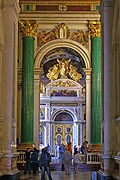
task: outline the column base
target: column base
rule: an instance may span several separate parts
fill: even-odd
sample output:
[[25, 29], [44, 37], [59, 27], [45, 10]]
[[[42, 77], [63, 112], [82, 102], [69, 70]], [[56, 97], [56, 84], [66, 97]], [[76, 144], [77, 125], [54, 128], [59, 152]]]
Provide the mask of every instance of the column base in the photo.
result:
[[13, 174], [13, 171], [12, 173], [11, 171], [12, 175], [6, 175], [0, 176], [0, 180], [20, 180], [20, 172], [18, 171], [17, 173]]
[[97, 180], [115, 180], [113, 177], [108, 175], [101, 171], [99, 171], [97, 176]]
[[12, 179], [16, 180], [21, 178], [18, 177], [20, 177], [20, 173], [18, 169], [17, 168], [17, 163], [18, 153], [4, 153], [0, 154], [0, 180], [7, 180]]

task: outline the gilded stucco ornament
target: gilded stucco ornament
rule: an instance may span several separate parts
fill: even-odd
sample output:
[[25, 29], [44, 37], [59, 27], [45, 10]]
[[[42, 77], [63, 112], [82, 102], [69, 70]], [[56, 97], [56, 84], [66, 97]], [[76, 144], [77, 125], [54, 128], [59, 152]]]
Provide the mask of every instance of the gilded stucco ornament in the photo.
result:
[[63, 81], [65, 80], [59, 80], [59, 81], [52, 84], [53, 87], [75, 87], [76, 85], [76, 84], [68, 80]]
[[99, 21], [89, 21], [89, 32], [92, 37], [101, 37], [101, 22]]
[[51, 80], [53, 80], [57, 79], [59, 74], [61, 75], [61, 79], [65, 79], [64, 78], [66, 79], [68, 77], [65, 75], [69, 74], [71, 78], [75, 81], [77, 81], [82, 78], [82, 75], [77, 72], [77, 68], [75, 67], [71, 64], [70, 63], [71, 59], [67, 60], [66, 61], [63, 57], [62, 60], [57, 59], [57, 62], [60, 64], [56, 64], [48, 70], [47, 77]]
[[34, 21], [19, 21], [20, 32], [21, 32], [23, 36], [29, 36], [34, 37], [36, 34], [38, 26], [36, 23], [36, 21], [32, 20]]
[[55, 29], [55, 34], [57, 39], [60, 39], [65, 38], [65, 39], [69, 37], [69, 29], [64, 23], [60, 23], [62, 24], [57, 25]]

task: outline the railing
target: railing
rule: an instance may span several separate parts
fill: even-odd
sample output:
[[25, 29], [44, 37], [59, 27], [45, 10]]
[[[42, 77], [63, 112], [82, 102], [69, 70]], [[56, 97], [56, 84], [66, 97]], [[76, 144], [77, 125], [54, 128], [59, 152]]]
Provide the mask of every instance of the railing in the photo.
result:
[[80, 163], [83, 164], [81, 163], [86, 163], [86, 155], [82, 154], [84, 155], [80, 154], [80, 160], [81, 158]]
[[21, 151], [20, 153], [19, 151], [19, 155], [17, 161], [18, 164], [22, 164], [24, 166], [26, 163], [26, 153]]
[[100, 164], [101, 158], [99, 154], [97, 153], [87, 153], [87, 157], [86, 162], [88, 164]]
[[[80, 154], [82, 155], [80, 155], [81, 159], [81, 163], [94, 164], [100, 164], [100, 158], [99, 154], [95, 153], [88, 153], [85, 155]], [[19, 155], [17, 161], [18, 164], [22, 164], [24, 166], [26, 163], [26, 156], [25, 152], [21, 152], [23, 151], [19, 152]]]

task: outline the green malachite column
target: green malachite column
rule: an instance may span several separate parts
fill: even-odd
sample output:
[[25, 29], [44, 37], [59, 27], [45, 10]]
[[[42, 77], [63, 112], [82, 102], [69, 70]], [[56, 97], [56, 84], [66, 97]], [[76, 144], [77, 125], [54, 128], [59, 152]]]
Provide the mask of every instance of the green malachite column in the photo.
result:
[[[21, 129], [21, 143], [26, 143], [33, 144], [34, 142], [34, 37], [31, 36], [33, 36], [36, 29], [35, 23], [34, 23], [30, 21], [20, 21], [20, 27], [24, 37], [22, 38], [23, 40], [23, 52], [22, 67], [23, 71], [22, 69], [22, 110]], [[31, 31], [32, 29], [32, 33]]]
[[91, 22], [89, 26], [91, 30], [91, 36], [92, 34], [91, 41], [91, 51], [92, 57], [91, 55], [92, 66], [91, 83], [91, 144], [101, 144], [101, 36], [101, 25], [99, 21], [95, 22]]
[[23, 67], [22, 76], [22, 113], [21, 130], [21, 142], [24, 143], [33, 143], [33, 132], [34, 114], [34, 38], [32, 37], [23, 37], [23, 60], [22, 69]]

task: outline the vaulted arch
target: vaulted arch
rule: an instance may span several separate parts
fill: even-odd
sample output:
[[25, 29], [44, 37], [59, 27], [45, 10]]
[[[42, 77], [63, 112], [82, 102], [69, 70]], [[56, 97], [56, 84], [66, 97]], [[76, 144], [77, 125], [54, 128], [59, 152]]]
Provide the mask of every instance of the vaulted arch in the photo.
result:
[[50, 51], [56, 48], [67, 47], [65, 48], [70, 48], [74, 50], [79, 53], [82, 57], [85, 63], [86, 68], [90, 68], [91, 66], [89, 54], [88, 50], [82, 45], [79, 43], [69, 39], [56, 39], [58, 40], [54, 40], [47, 43], [41, 47], [38, 51], [36, 55], [35, 60], [34, 68], [40, 68], [40, 65], [44, 56]]

